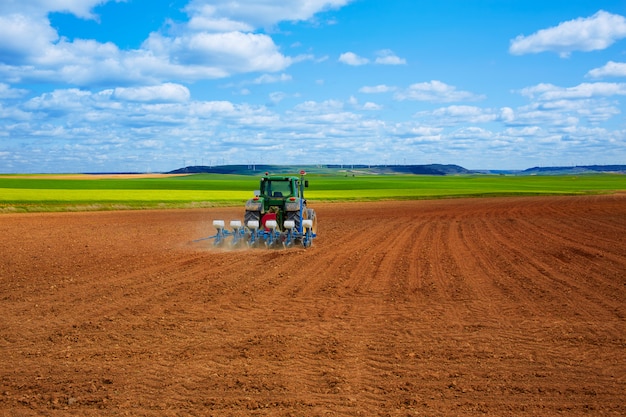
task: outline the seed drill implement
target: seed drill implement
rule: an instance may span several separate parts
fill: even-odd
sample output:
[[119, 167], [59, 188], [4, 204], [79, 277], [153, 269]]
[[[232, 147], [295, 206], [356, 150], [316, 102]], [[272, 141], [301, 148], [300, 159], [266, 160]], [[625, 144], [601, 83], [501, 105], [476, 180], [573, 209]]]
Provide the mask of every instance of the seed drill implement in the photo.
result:
[[307, 202], [304, 196], [304, 189], [308, 187], [308, 180], [304, 180], [305, 172], [301, 171], [299, 176], [285, 176], [265, 174], [260, 180], [259, 190], [255, 192], [255, 196], [246, 202], [244, 220], [231, 220], [228, 226], [223, 220], [214, 220], [213, 225], [217, 231], [215, 235], [198, 240], [213, 239], [216, 246], [229, 244], [233, 246], [268, 247], [290, 247], [296, 245], [301, 245], [306, 248], [311, 246], [313, 240], [317, 235], [317, 218], [314, 210], [307, 207]]

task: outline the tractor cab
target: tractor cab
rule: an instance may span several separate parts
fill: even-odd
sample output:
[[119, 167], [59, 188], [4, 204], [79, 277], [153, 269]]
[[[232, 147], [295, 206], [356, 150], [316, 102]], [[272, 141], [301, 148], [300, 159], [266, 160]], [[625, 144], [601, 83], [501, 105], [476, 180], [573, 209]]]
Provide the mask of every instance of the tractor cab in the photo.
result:
[[279, 198], [281, 199], [286, 197], [297, 196], [298, 179], [294, 177], [279, 177], [273, 176], [271, 177], [263, 177], [261, 180], [261, 186], [260, 195], [267, 198]]
[[292, 176], [269, 175], [267, 172], [260, 180], [260, 190], [254, 194], [265, 201], [264, 208], [266, 211], [272, 206], [283, 206], [286, 201], [294, 201], [298, 199], [304, 199], [304, 188], [308, 187], [308, 180], [304, 180], [305, 171], [302, 171], [300, 177]]

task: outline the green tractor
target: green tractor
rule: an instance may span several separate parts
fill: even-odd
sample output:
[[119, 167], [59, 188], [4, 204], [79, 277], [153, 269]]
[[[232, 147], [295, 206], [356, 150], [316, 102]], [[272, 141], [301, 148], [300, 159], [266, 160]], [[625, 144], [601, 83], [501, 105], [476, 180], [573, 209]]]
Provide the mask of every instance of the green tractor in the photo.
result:
[[226, 236], [233, 236], [232, 244], [237, 244], [244, 240], [251, 246], [256, 246], [263, 243], [268, 247], [281, 246], [289, 247], [295, 244], [300, 244], [305, 247], [311, 246], [312, 240], [317, 234], [317, 218], [314, 210], [307, 207], [307, 202], [304, 196], [304, 189], [308, 187], [308, 180], [304, 180], [305, 172], [301, 171], [299, 176], [282, 176], [265, 174], [260, 180], [260, 189], [256, 191], [254, 197], [246, 202], [243, 226], [240, 221], [230, 221], [231, 230], [226, 229], [223, 221], [217, 220], [213, 222], [218, 234], [209, 238], [215, 238], [215, 244], [222, 244]]

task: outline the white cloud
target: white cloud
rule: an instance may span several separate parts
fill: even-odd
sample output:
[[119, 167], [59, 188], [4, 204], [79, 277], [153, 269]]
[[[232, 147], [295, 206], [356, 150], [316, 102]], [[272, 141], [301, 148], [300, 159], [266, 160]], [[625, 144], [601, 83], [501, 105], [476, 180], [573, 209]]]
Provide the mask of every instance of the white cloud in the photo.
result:
[[509, 126], [533, 126], [540, 125], [546, 128], [582, 126], [586, 122], [593, 124], [604, 122], [620, 114], [620, 109], [615, 101], [603, 96], [593, 97], [585, 97], [587, 93], [574, 94], [570, 92], [566, 94], [558, 94], [558, 90], [552, 91], [548, 85], [542, 85], [526, 90], [525, 94], [534, 101], [527, 105], [514, 109], [506, 107], [500, 109], [498, 120]]
[[585, 76], [593, 78], [612, 77], [626, 77], [626, 63], [610, 61], [602, 67], [593, 69], [589, 71]]
[[330, 58], [328, 57], [330, 56], [326, 55], [319, 58], [315, 58], [314, 61], [316, 63], [321, 63], [326, 61]]
[[455, 87], [436, 80], [428, 82], [418, 83], [409, 86], [406, 90], [397, 92], [394, 97], [397, 100], [409, 100], [435, 102], [450, 102], [459, 101], [478, 100], [483, 98], [482, 96], [478, 96], [470, 92], [458, 90]]
[[240, 31], [249, 32], [254, 30], [254, 27], [244, 22], [232, 20], [226, 17], [222, 17], [216, 16], [217, 10], [215, 6], [207, 4], [199, 4], [193, 11], [192, 16], [188, 24], [189, 28], [195, 31], [224, 32]]
[[375, 64], [388, 65], [406, 65], [406, 60], [397, 56], [391, 50], [385, 49], [387, 50], [382, 50], [377, 52], [377, 57], [375, 60]]
[[476, 146], [476, 140], [485, 140], [489, 139], [493, 137], [493, 132], [480, 127], [472, 126], [466, 126], [458, 129], [450, 133], [449, 137], [457, 140], [456, 148], [470, 148]]
[[268, 74], [264, 74], [258, 77], [252, 81], [252, 84], [269, 84], [281, 82], [287, 82], [292, 80], [292, 76], [288, 74], [282, 73], [283, 74], [276, 75]]
[[540, 127], [536, 126], [523, 126], [525, 127], [511, 128], [505, 129], [504, 132], [507, 135], [517, 137], [537, 137], [544, 136], [545, 132]]
[[620, 15], [612, 14], [602, 10], [587, 18], [580, 18], [560, 23], [558, 26], [540, 30], [532, 35], [526, 36], [520, 35], [513, 39], [509, 49], [510, 53], [517, 55], [550, 51], [558, 53], [563, 57], [567, 57], [572, 51], [591, 51], [605, 49], [616, 41], [626, 37], [626, 18]]
[[383, 107], [381, 105], [371, 102], [366, 102], [362, 107], [363, 110], [381, 110]]
[[500, 120], [501, 120], [505, 123], [510, 123], [514, 121], [515, 119], [515, 112], [512, 108], [508, 107], [504, 107], [500, 109], [500, 116], [499, 114]]
[[399, 144], [392, 147], [397, 147], [396, 151], [403, 152], [410, 155], [411, 147], [417, 145], [424, 146], [430, 144], [438, 144], [444, 137], [444, 129], [440, 127], [426, 126], [422, 125], [406, 124], [403, 123], [389, 127], [385, 133], [399, 140]]
[[207, 76], [223, 73], [225, 75], [258, 71], [272, 72], [282, 70], [291, 64], [291, 60], [280, 53], [271, 38], [264, 34], [244, 33], [240, 32], [212, 33], [203, 32], [181, 36], [177, 38], [168, 38], [154, 33], [144, 45], [145, 49], [163, 54], [170, 64], [175, 67], [184, 66], [197, 67], [207, 70]]
[[191, 102], [189, 108], [189, 114], [195, 117], [213, 117], [217, 113], [223, 114], [227, 115], [236, 113], [236, 108], [234, 104], [228, 101], [199, 101], [197, 102]]
[[362, 110], [371, 111], [380, 110], [384, 107], [374, 102], [367, 102], [362, 105], [361, 105], [356, 97], [352, 96], [351, 96], [348, 101], [349, 104], [354, 108], [358, 110]]
[[432, 112], [432, 115], [440, 119], [445, 119], [454, 121], [456, 123], [466, 122], [467, 123], [486, 123], [491, 122], [497, 119], [497, 114], [490, 110], [474, 106], [458, 105], [455, 105], [437, 109]]
[[574, 112], [564, 111], [557, 109], [544, 108], [536, 103], [530, 105], [521, 107], [515, 110], [513, 114], [510, 112], [501, 112], [501, 116], [505, 116], [501, 119], [506, 125], [513, 126], [543, 126], [547, 128], [551, 128], [567, 126], [574, 126], [580, 124], [580, 118]]
[[398, 88], [382, 84], [381, 85], [371, 86], [366, 86], [359, 88], [359, 92], [367, 94], [384, 93], [395, 91]]
[[287, 96], [288, 95], [283, 92], [272, 92], [271, 94], [270, 92], [269, 98], [272, 103], [276, 104], [280, 102], [286, 98]]
[[192, 0], [185, 9], [192, 16], [192, 20], [202, 17], [210, 20], [238, 22], [254, 27], [266, 27], [274, 25], [282, 21], [305, 21], [310, 19], [316, 14], [323, 11], [340, 8], [348, 4], [352, 0], [309, 0], [305, 1], [297, 0], [274, 1], [240, 0], [235, 2], [230, 0]]
[[594, 124], [607, 121], [612, 118], [621, 114], [620, 110], [614, 103], [610, 103], [605, 100], [591, 100], [587, 103], [584, 103], [580, 108], [576, 110], [577, 114], [585, 118]]
[[340, 111], [344, 109], [344, 104], [338, 100], [327, 100], [323, 102], [310, 101], [306, 101], [296, 106], [296, 110], [309, 113], [320, 113]]
[[0, 83], [0, 99], [10, 99], [22, 97], [27, 94], [27, 90], [21, 89], [15, 89], [4, 83]]
[[[395, 55], [391, 50], [386, 49], [376, 52], [377, 57], [374, 61], [375, 64], [382, 65], [406, 65], [406, 60]], [[369, 59], [358, 55], [352, 52], [347, 52], [340, 55], [338, 61], [348, 65], [357, 66], [365, 65], [370, 63]]]
[[45, 93], [37, 97], [31, 99], [25, 103], [24, 107], [29, 110], [48, 110], [62, 112], [74, 109], [83, 109], [85, 99], [92, 99], [92, 94], [86, 91], [72, 88], [73, 89], [65, 89], [55, 90], [49, 93]]
[[600, 82], [596, 83], [583, 83], [573, 87], [564, 88], [550, 84], [544, 83], [531, 87], [525, 88], [520, 91], [522, 95], [542, 101], [558, 100], [563, 99], [578, 99], [598, 97], [608, 97], [616, 95], [626, 95], [626, 83], [611, 83]]
[[3, 0], [0, 4], [0, 14], [21, 13], [26, 13], [32, 15], [46, 16], [50, 12], [65, 12], [73, 14], [79, 18], [92, 19], [96, 18], [92, 11], [95, 6], [104, 4], [110, 1], [120, 2], [125, 0]]
[[581, 98], [571, 99], [567, 98], [537, 103], [534, 103], [532, 107], [540, 111], [559, 113], [563, 115], [575, 115], [578, 117], [585, 118], [592, 123], [596, 123], [608, 120], [611, 118], [620, 114], [620, 109], [616, 107], [615, 103], [604, 98]]
[[116, 88], [113, 94], [114, 98], [127, 101], [150, 102], [184, 102], [188, 101], [190, 97], [190, 93], [187, 87], [178, 84], [168, 83], [159, 85], [142, 87], [122, 88]]
[[196, 31], [221, 32], [231, 32], [236, 31], [249, 32], [254, 30], [253, 27], [244, 23], [230, 20], [222, 18], [218, 19], [212, 19], [205, 17], [193, 17], [189, 22], [189, 28]]
[[338, 61], [348, 65], [355, 66], [360, 66], [369, 63], [369, 61], [367, 58], [361, 57], [356, 54], [352, 52], [345, 52], [347, 53], [342, 53], [339, 58]]
[[240, 93], [246, 92], [242, 95], [247, 95], [252, 92], [244, 86], [253, 85], [264, 85], [280, 83], [287, 83], [293, 80], [293, 78], [289, 73], [273, 74], [265, 73], [253, 79], [248, 79], [235, 83], [226, 83], [221, 86], [227, 88], [241, 88]]
[[415, 136], [425, 136], [430, 137], [439, 136], [443, 131], [443, 129], [439, 127], [423, 126], [413, 126], [408, 129], [408, 133]]
[[10, 120], [12, 126], [4, 126], [3, 129], [0, 129], [0, 137], [10, 137], [12, 129], [16, 126], [18, 126], [22, 123], [33, 119], [34, 117], [32, 113], [18, 109], [19, 108], [11, 107], [6, 108], [0, 103], [0, 119]]
[[55, 30], [51, 28], [46, 18], [41, 18], [31, 17], [20, 14], [10, 14], [8, 15], [0, 15], [0, 55], [3, 59], [3, 63], [11, 65], [27, 63], [25, 64], [31, 64], [39, 57], [45, 56], [52, 43], [58, 40], [58, 35]]

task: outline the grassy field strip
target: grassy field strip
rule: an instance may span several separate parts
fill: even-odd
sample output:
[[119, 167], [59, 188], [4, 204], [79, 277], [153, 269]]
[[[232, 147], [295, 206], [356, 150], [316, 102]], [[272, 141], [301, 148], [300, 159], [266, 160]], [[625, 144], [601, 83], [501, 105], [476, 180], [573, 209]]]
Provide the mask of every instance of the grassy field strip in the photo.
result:
[[441, 195], [449, 192], [453, 194], [459, 193], [463, 194], [535, 192], [541, 194], [551, 192], [561, 193], [568, 192], [578, 193], [583, 192], [626, 189], [626, 176], [620, 175], [589, 175], [587, 176], [454, 176], [443, 177], [421, 176], [390, 176], [343, 178], [315, 178], [315, 181], [311, 180], [313, 191], [320, 190], [347, 190], [372, 189], [376, 190], [391, 189], [418, 189], [426, 195], [431, 193]]
[[484, 191], [473, 189], [443, 189], [435, 190], [413, 189], [386, 189], [382, 190], [363, 189], [359, 190], [352, 190], [348, 193], [344, 190], [308, 191], [307, 198], [311, 200], [326, 201], [354, 201], [402, 199], [419, 199], [453, 197], [494, 196], [535, 195], [586, 194], [582, 192], [535, 190], [528, 191], [509, 189], [511, 190]]
[[[0, 212], [128, 209], [225, 206], [239, 206], [253, 195], [253, 191], [259, 187], [259, 177], [236, 175], [202, 174], [176, 177], [154, 178], [72, 178], [53, 176], [48, 177], [0, 176]], [[305, 195], [311, 201], [355, 201], [419, 199], [457, 197], [583, 194], [612, 192], [626, 190], [626, 175], [608, 175], [557, 176], [498, 176], [492, 175], [430, 176], [395, 175], [354, 177], [345, 175], [323, 176], [309, 175], [310, 186]]]
[[244, 201], [252, 196], [252, 192], [246, 191], [204, 190], [130, 190], [108, 189], [101, 190], [49, 189], [0, 189], [0, 202], [31, 202], [35, 203], [56, 202], [118, 202], [122, 201], [135, 202], [157, 202], [161, 201], [170, 202], [215, 201], [228, 201], [239, 200]]

